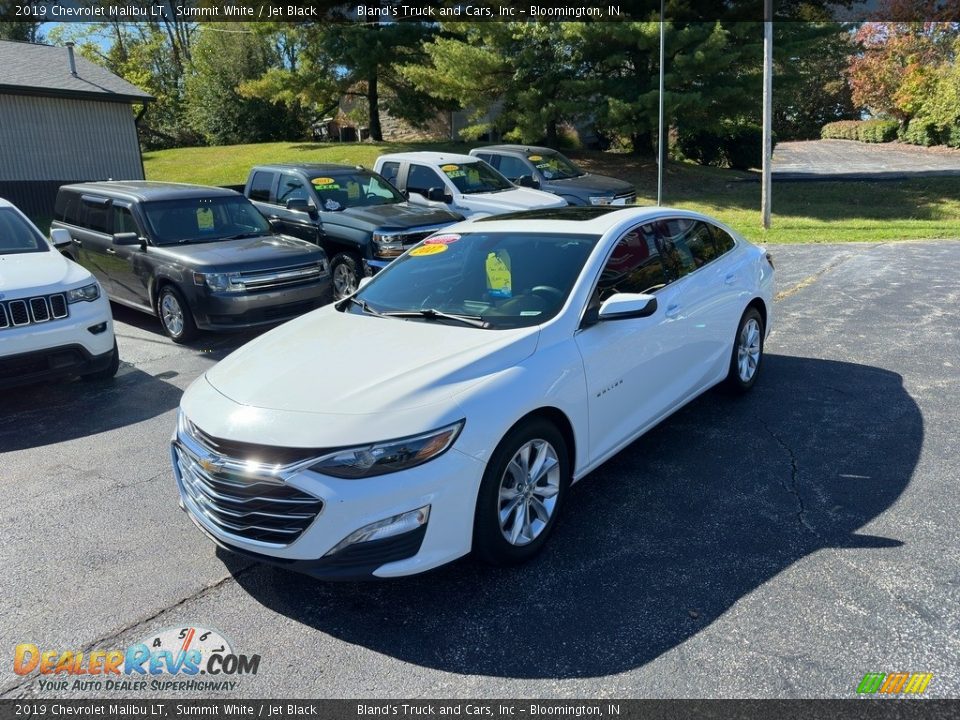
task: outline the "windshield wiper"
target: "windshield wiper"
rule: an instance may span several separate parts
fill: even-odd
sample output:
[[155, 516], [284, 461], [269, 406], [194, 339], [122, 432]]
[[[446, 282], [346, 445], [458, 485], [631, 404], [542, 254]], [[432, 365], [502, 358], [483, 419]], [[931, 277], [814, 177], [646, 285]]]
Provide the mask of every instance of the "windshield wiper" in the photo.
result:
[[341, 300], [334, 304], [335, 309], [339, 311], [347, 304], [353, 303], [359, 306], [365, 313], [379, 317], [387, 317], [392, 314], [383, 313], [369, 306], [366, 301], [365, 301], [352, 295]]
[[264, 232], [254, 231], [249, 231], [234, 235], [218, 238], [218, 240], [234, 240], [250, 238], [255, 237], [260, 237], [264, 235]]
[[431, 319], [444, 319], [457, 321], [470, 326], [486, 329], [490, 325], [480, 316], [476, 316], [446, 313], [433, 308], [426, 308], [426, 309], [406, 311], [396, 311], [380, 313], [382, 316], [389, 317], [412, 318], [421, 317]]

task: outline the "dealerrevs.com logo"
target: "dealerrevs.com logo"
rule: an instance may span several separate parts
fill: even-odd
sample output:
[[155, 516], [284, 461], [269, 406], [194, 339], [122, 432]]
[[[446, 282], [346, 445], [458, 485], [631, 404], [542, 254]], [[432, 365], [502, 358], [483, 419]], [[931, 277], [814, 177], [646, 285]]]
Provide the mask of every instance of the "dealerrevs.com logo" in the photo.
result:
[[218, 631], [195, 626], [168, 628], [150, 635], [124, 649], [82, 651], [76, 650], [42, 649], [34, 643], [21, 643], [15, 647], [13, 671], [20, 676], [39, 672], [39, 690], [44, 691], [206, 691], [232, 691], [239, 683], [233, 678], [243, 675], [255, 675], [259, 670], [260, 655], [235, 654], [230, 643]]
[[866, 673], [855, 691], [859, 694], [913, 695], [924, 694], [934, 675], [930, 673], [911, 673], [901, 672], [899, 673]]

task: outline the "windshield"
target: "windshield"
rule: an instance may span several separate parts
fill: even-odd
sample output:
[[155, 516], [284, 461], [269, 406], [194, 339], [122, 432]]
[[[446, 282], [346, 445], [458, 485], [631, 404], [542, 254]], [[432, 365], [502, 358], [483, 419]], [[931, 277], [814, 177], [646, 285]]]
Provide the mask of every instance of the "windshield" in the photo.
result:
[[546, 179], [551, 180], [567, 179], [580, 176], [585, 173], [564, 156], [555, 152], [535, 152], [527, 155], [528, 159]]
[[373, 206], [401, 203], [406, 199], [385, 179], [376, 173], [368, 171], [358, 171], [350, 174], [340, 174], [311, 178], [311, 182], [320, 202], [320, 209], [328, 211], [339, 211], [347, 208]]
[[15, 254], [47, 251], [51, 249], [43, 237], [29, 222], [11, 208], [0, 208], [0, 254]]
[[515, 187], [510, 181], [486, 163], [481, 161], [466, 163], [448, 163], [440, 166], [440, 170], [451, 180], [461, 193], [470, 194], [502, 191]]
[[243, 196], [212, 197], [182, 198], [144, 203], [142, 207], [151, 231], [153, 243], [160, 246], [189, 243], [211, 242], [220, 240], [271, 234], [270, 226], [257, 209]]
[[354, 296], [357, 301], [342, 308], [355, 313], [410, 313], [416, 319], [466, 325], [444, 317], [440, 313], [482, 320], [482, 327], [493, 329], [525, 327], [540, 324], [555, 316], [563, 306], [587, 258], [599, 239], [598, 235], [561, 235], [526, 232], [473, 232], [434, 235], [391, 264]]

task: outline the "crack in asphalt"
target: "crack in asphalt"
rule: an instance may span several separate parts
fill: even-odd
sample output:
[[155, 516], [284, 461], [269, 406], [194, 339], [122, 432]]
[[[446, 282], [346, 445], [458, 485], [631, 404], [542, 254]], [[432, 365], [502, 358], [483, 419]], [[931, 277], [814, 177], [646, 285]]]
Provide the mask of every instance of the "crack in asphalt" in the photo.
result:
[[[139, 627], [151, 622], [161, 616], [194, 600], [202, 598], [236, 580], [254, 567], [256, 563], [251, 563], [213, 583], [202, 587], [196, 592], [158, 610], [150, 615], [134, 621], [108, 634], [87, 643], [80, 648], [80, 652], [86, 654], [99, 647], [103, 647], [124, 635], [135, 630]], [[40, 673], [35, 671], [21, 680], [0, 687], [0, 699], [9, 697], [13, 693], [32, 685]]]
[[819, 534], [806, 518], [806, 508], [799, 489], [799, 470], [796, 455], [791, 447], [762, 420], [761, 424], [766, 431], [787, 454], [790, 460], [791, 472], [789, 483], [781, 483], [786, 491], [795, 499], [798, 509], [796, 515], [797, 521], [810, 532], [819, 537]]

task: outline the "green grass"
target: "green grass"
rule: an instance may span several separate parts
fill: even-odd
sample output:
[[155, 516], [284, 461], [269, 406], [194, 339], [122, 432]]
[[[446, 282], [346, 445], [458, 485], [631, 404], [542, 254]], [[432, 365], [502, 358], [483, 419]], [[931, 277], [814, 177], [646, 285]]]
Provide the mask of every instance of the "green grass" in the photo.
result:
[[[760, 227], [760, 186], [755, 174], [671, 162], [666, 169], [664, 181], [665, 204], [705, 212], [732, 226], [753, 241], [775, 243], [817, 243], [859, 241], [885, 241], [960, 237], [960, 177], [919, 178], [905, 181], [860, 182], [808, 182], [774, 183], [772, 194], [773, 217], [771, 230], [765, 231]], [[454, 144], [359, 143], [355, 144], [277, 143], [155, 151], [143, 154], [148, 179], [219, 185], [243, 184], [251, 166], [262, 163], [311, 161], [359, 164], [371, 167], [380, 153], [410, 150], [446, 150], [466, 153], [470, 145]], [[585, 169], [633, 181], [638, 188], [639, 204], [656, 203], [656, 165], [648, 160], [624, 154], [583, 152], [572, 154]]]

